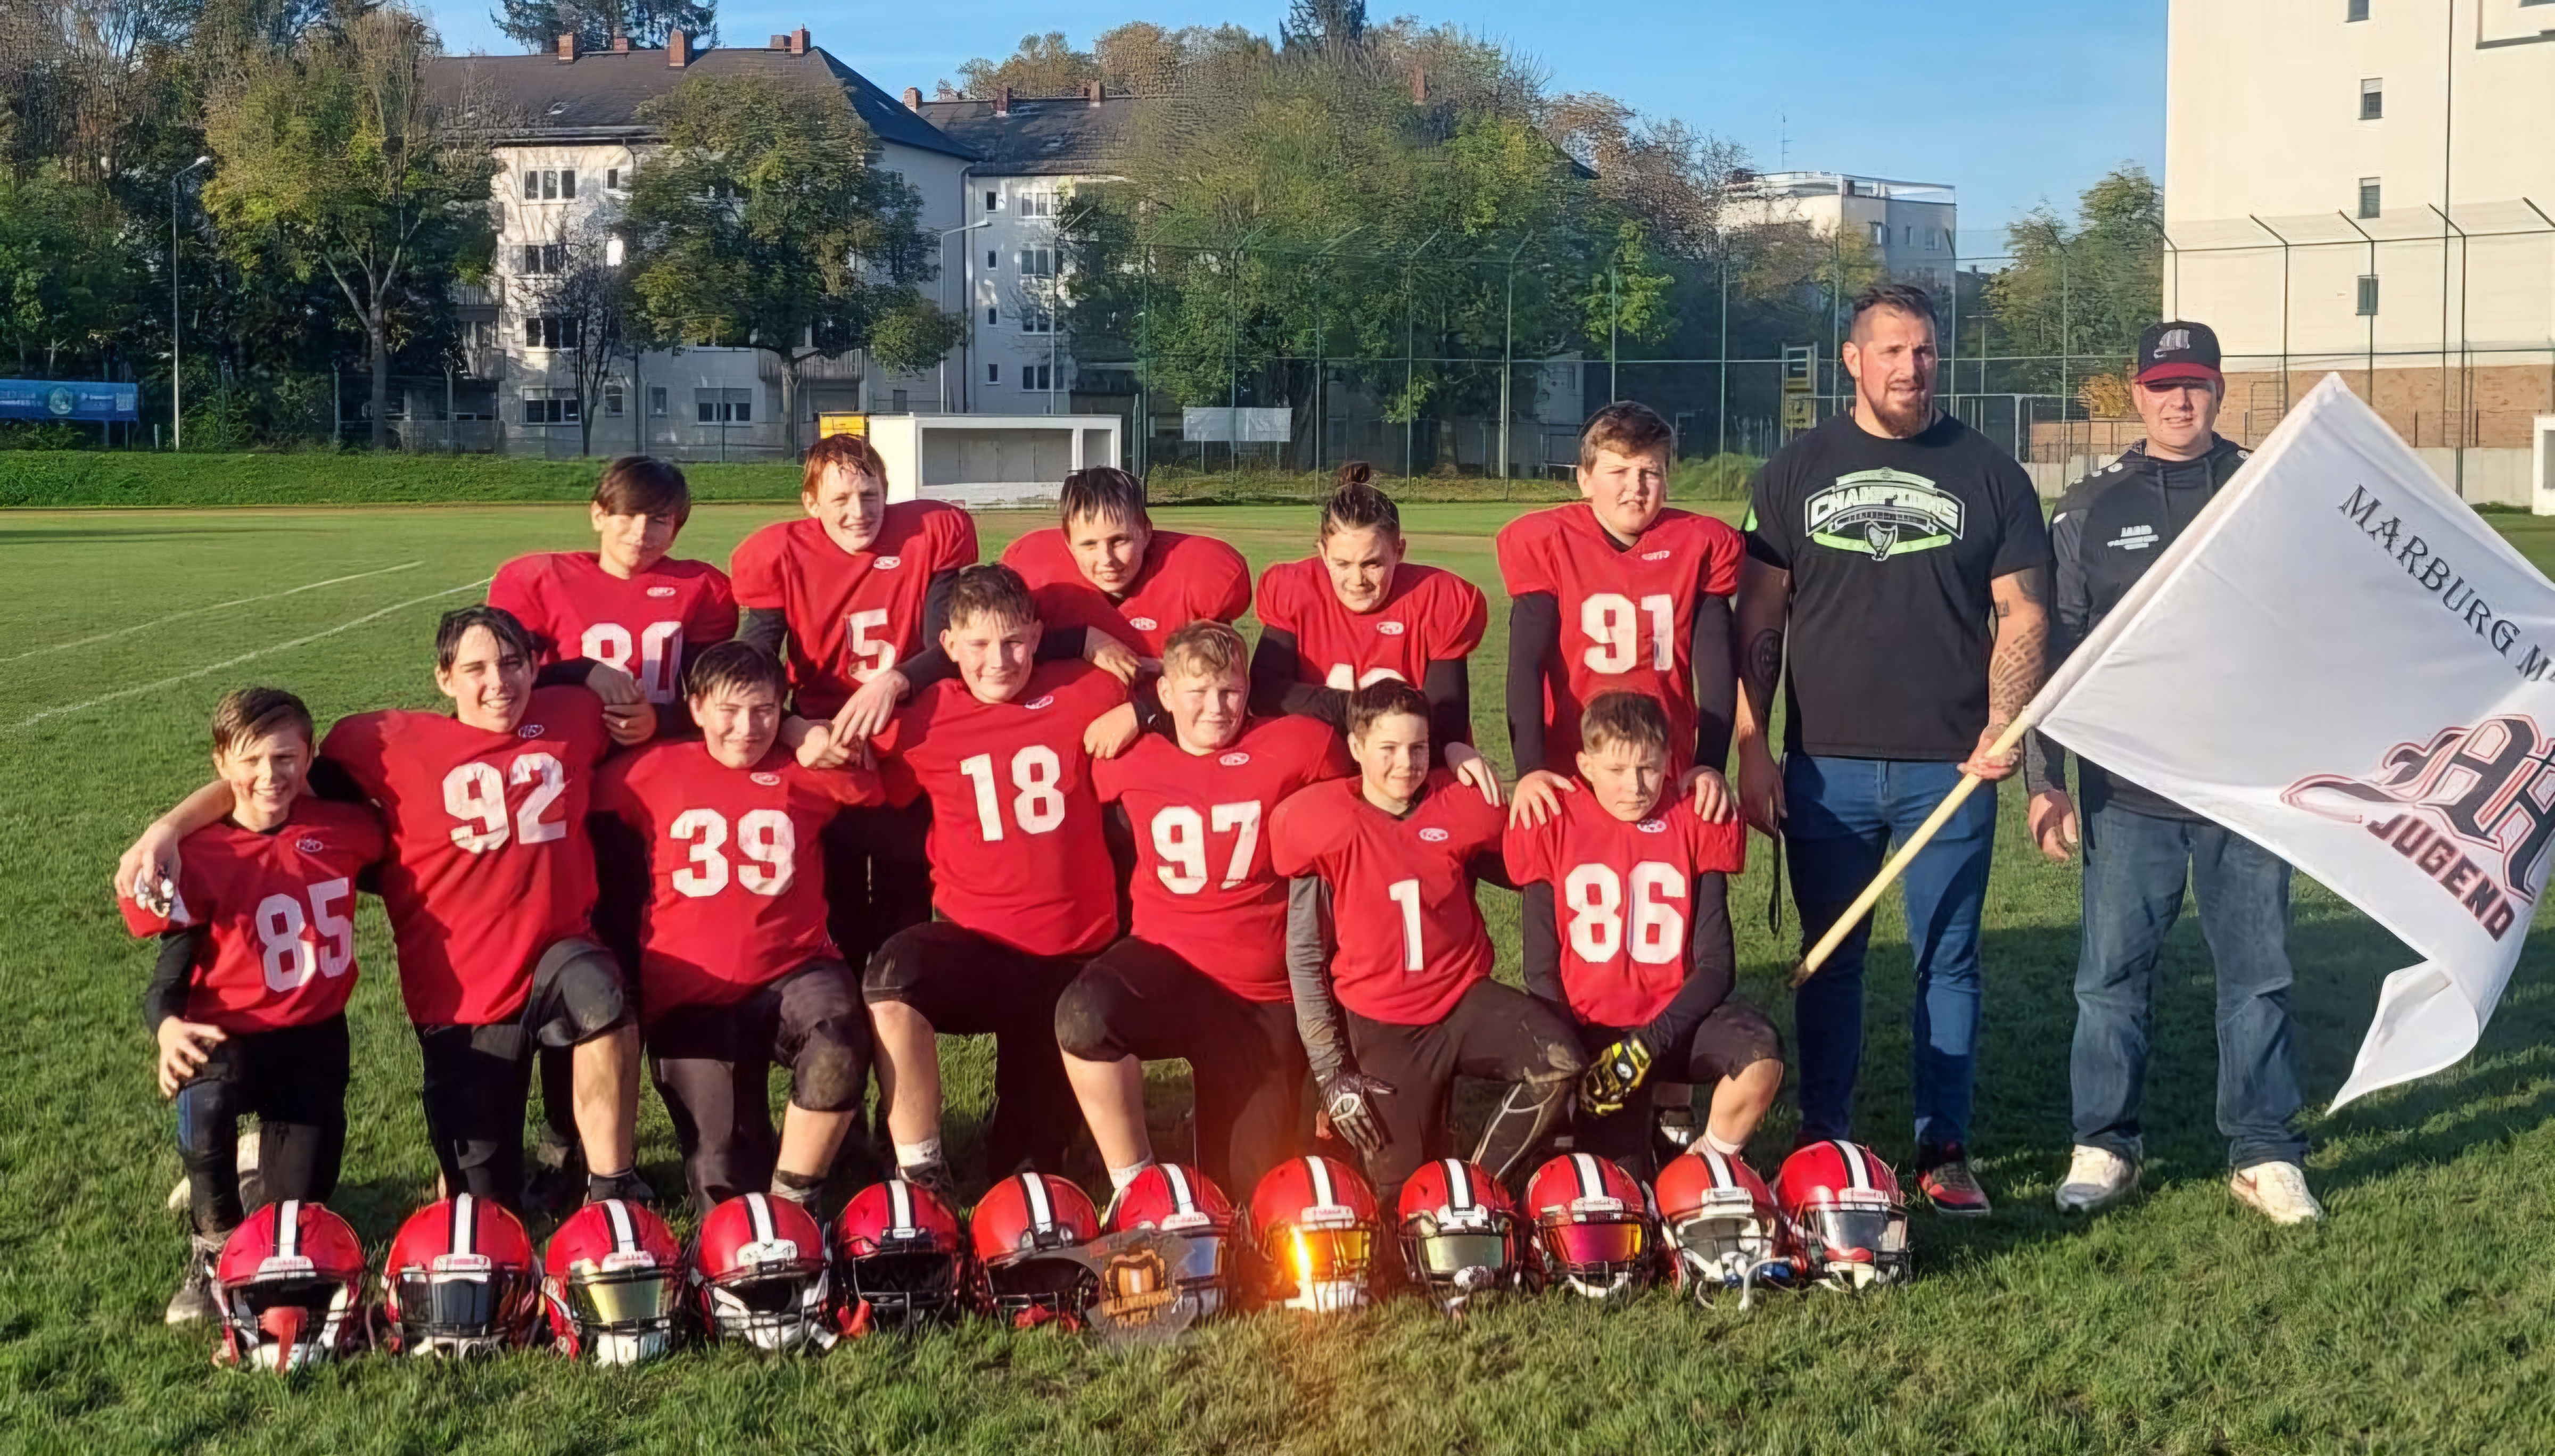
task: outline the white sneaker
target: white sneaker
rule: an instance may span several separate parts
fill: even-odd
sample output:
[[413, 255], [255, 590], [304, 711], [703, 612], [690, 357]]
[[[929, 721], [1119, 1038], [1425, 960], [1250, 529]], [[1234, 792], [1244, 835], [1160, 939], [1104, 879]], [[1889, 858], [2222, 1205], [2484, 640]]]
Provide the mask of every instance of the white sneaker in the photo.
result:
[[2238, 1170], [2231, 1178], [2230, 1189], [2235, 1197], [2279, 1224], [2293, 1225], [2318, 1221], [2324, 1217], [2324, 1209], [2308, 1189], [2302, 1168], [2293, 1162], [2271, 1161]]
[[2055, 1192], [2056, 1205], [2061, 1212], [2090, 1213], [2114, 1204], [2136, 1190], [2140, 1174], [2139, 1165], [2106, 1149], [2085, 1145], [2075, 1146], [2067, 1175]]

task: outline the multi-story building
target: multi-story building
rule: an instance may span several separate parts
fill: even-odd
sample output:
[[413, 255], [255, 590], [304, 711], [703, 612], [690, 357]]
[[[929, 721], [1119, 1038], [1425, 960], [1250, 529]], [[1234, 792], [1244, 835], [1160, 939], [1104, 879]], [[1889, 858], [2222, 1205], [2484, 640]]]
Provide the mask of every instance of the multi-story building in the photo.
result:
[[1957, 253], [1957, 198], [1953, 186], [1821, 172], [1777, 172], [1751, 176], [1736, 188], [1725, 219], [1736, 226], [1804, 221], [1822, 235], [1850, 236], [1869, 242], [1887, 277], [1938, 292], [1951, 287]]

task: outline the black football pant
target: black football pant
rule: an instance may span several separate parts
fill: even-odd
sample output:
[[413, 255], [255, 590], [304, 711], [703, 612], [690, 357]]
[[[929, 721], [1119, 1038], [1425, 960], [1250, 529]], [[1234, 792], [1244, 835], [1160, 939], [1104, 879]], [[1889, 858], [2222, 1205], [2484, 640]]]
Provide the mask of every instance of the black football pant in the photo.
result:
[[1493, 1176], [1512, 1182], [1516, 1164], [1540, 1143], [1564, 1112], [1572, 1086], [1586, 1065], [1574, 1028], [1542, 1004], [1512, 988], [1485, 979], [1470, 987], [1442, 1021], [1421, 1027], [1375, 1022], [1342, 1010], [1357, 1069], [1394, 1087], [1375, 1101], [1388, 1144], [1365, 1163], [1381, 1207], [1392, 1210], [1405, 1179], [1430, 1159], [1456, 1154], [1450, 1105], [1456, 1075], [1510, 1084], [1474, 1156]]
[[518, 1208], [522, 1190], [522, 1140], [536, 1047], [565, 1050], [617, 1030], [630, 1020], [620, 966], [608, 950], [589, 940], [573, 936], [551, 946], [538, 963], [526, 1004], [516, 1019], [493, 1025], [421, 1025], [416, 1028], [424, 1065], [423, 1096], [428, 1135], [449, 1193], [467, 1192], [510, 1209]]
[[984, 1135], [989, 1175], [998, 1179], [1025, 1165], [1057, 1172], [1080, 1120], [1078, 1106], [1064, 1072], [1054, 1030], [1056, 1002], [1084, 965], [1083, 957], [1034, 955], [943, 920], [904, 928], [888, 938], [868, 964], [862, 985], [866, 1003], [897, 1002], [911, 1007], [939, 1034], [992, 1034], [997, 1040], [994, 1110]]
[[931, 820], [927, 798], [904, 808], [878, 806], [853, 809], [836, 815], [822, 832], [829, 932], [849, 965], [864, 968], [891, 935], [932, 919], [932, 879], [924, 848]]
[[656, 1084], [671, 1117], [696, 1211], [704, 1213], [729, 1197], [770, 1187], [780, 1146], [770, 1111], [769, 1075], [776, 1062], [791, 1069], [790, 1104], [811, 1112], [840, 1114], [860, 1106], [870, 1069], [872, 1037], [857, 979], [843, 961], [827, 956], [801, 966], [733, 1004], [682, 1006], [650, 1023], [645, 1033]]
[[244, 1220], [236, 1157], [239, 1118], [254, 1114], [260, 1123], [260, 1176], [269, 1201], [296, 1199], [325, 1202], [337, 1183], [346, 1128], [344, 1105], [350, 1066], [348, 1031], [343, 1014], [318, 1023], [258, 1032], [233, 1032], [210, 1048], [207, 1059], [176, 1095], [181, 1156], [188, 1179], [191, 1216], [197, 1234], [223, 1237]]
[[[1623, 1109], [1601, 1117], [1581, 1109], [1574, 1120], [1575, 1150], [1606, 1156], [1645, 1182], [1655, 1176], [1652, 1129], [1656, 1087], [1662, 1082], [1683, 1082], [1707, 1089], [1764, 1059], [1781, 1060], [1783, 1050], [1779, 1032], [1761, 1011], [1735, 998], [1724, 1001], [1697, 1026], [1684, 1048], [1654, 1049], [1650, 1072]], [[1591, 1059], [1629, 1033], [1629, 1030], [1582, 1025], [1577, 1031]]]

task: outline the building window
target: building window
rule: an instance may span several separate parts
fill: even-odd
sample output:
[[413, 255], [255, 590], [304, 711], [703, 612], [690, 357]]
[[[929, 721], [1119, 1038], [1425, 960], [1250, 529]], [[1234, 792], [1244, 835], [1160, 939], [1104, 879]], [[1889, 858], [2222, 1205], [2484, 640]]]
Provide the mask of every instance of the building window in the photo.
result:
[[1054, 276], [1054, 251], [1048, 248], [1023, 249], [1019, 255], [1019, 270], [1024, 277], [1050, 278]]
[[554, 169], [550, 170], [527, 170], [524, 175], [524, 198], [528, 200], [548, 200], [572, 199], [576, 196], [574, 169]]
[[1870, 224], [1871, 242], [1877, 246], [1886, 246], [1888, 238], [1886, 222], [1874, 222]]
[[617, 235], [606, 239], [604, 262], [607, 267], [618, 267], [623, 263], [625, 255], [623, 239]]
[[910, 413], [910, 400], [909, 391], [904, 389], [896, 389], [892, 391], [891, 406], [893, 413]]
[[1047, 217], [1053, 215], [1054, 194], [1046, 192], [1026, 192], [1020, 200], [1020, 215], [1027, 217]]
[[988, 325], [995, 325], [998, 321], [998, 308], [994, 305], [988, 305], [986, 312], [986, 321]]
[[564, 249], [562, 244], [554, 243], [521, 244], [519, 272], [524, 275], [554, 275], [563, 271]]
[[989, 189], [984, 192], [984, 209], [989, 212], [1000, 210], [1000, 195], [998, 191]]
[[2359, 182], [2358, 197], [2358, 217], [2365, 219], [2375, 219], [2381, 215], [2381, 192], [2380, 180], [2376, 178], [2362, 178]]
[[697, 423], [705, 425], [752, 424], [752, 390], [739, 388], [695, 389]]
[[986, 269], [990, 272], [999, 270], [999, 256], [998, 251], [989, 249], [986, 255]]
[[997, 386], [1000, 382], [1000, 363], [987, 363], [987, 384]]
[[669, 393], [667, 387], [650, 387], [649, 394], [649, 412], [652, 417], [663, 418], [667, 416], [669, 411]]
[[571, 315], [536, 315], [525, 318], [525, 347], [535, 349], [574, 349], [581, 343], [581, 318]]
[[2373, 317], [2378, 311], [2378, 277], [2373, 275], [2364, 275], [2357, 280], [2357, 316]]
[[1033, 334], [1047, 334], [1053, 332], [1053, 317], [1051, 309], [1042, 303], [1032, 303], [1024, 306], [1020, 313], [1022, 332]]
[[1042, 392], [1051, 390], [1051, 366], [1046, 364], [1023, 365], [1022, 387], [1027, 391]]
[[616, 419], [624, 418], [625, 410], [625, 399], [623, 386], [619, 383], [614, 382], [605, 384], [603, 391], [603, 413], [607, 418]]
[[2347, 0], [2346, 23], [2367, 22], [2370, 18], [2370, 8], [2371, 0]]
[[2382, 78], [2364, 78], [2361, 83], [2360, 120], [2383, 119], [2383, 87]]
[[527, 390], [521, 399], [522, 423], [527, 425], [576, 425], [580, 423], [580, 403], [571, 390]]

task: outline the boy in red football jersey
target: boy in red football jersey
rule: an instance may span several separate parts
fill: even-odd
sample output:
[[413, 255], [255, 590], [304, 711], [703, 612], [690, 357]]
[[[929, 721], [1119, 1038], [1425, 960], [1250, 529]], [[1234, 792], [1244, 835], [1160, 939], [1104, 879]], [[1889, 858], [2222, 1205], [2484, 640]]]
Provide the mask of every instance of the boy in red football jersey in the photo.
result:
[[1734, 998], [1735, 950], [1727, 904], [1727, 877], [1744, 868], [1745, 827], [1737, 818], [1707, 822], [1687, 800], [1668, 794], [1671, 725], [1656, 698], [1620, 688], [1595, 695], [1581, 719], [1576, 781], [1542, 775], [1559, 799], [1556, 812], [1539, 824], [1524, 813], [1514, 816], [1505, 838], [1505, 863], [1523, 894], [1523, 972], [1529, 992], [1570, 1019], [1592, 1060], [1578, 1097], [1577, 1147], [1615, 1159], [1644, 1179], [1651, 1173], [1649, 1073], [1714, 1087], [1704, 1142], [1735, 1158], [1780, 1090], [1783, 1072], [1779, 1036], [1762, 1012]]
[[215, 1317], [211, 1262], [244, 1216], [235, 1151], [239, 1120], [251, 1114], [260, 1120], [264, 1188], [272, 1198], [325, 1201], [334, 1191], [344, 1140], [349, 1047], [344, 1009], [354, 984], [354, 877], [386, 851], [381, 825], [369, 809], [304, 795], [315, 731], [302, 700], [278, 688], [252, 687], [226, 694], [212, 715], [213, 767], [234, 797], [227, 817], [186, 837], [182, 871], [150, 908], [122, 894], [118, 905], [133, 934], [160, 938], [158, 962], [144, 1000], [144, 1022], [156, 1037], [159, 1090], [178, 1104], [180, 1149], [188, 1179], [192, 1240], [186, 1274], [165, 1314], [171, 1325]]
[[1279, 802], [1310, 784], [1345, 776], [1352, 768], [1332, 727], [1304, 716], [1248, 717], [1247, 648], [1238, 632], [1221, 622], [1197, 620], [1168, 634], [1156, 692], [1172, 725], [1170, 735], [1145, 733], [1124, 756], [1094, 765], [1096, 792], [1134, 847], [1131, 932], [1086, 965], [1056, 1005], [1055, 1028], [1066, 1070], [1115, 1187], [1124, 1188], [1154, 1159], [1145, 1122], [1143, 1060], [1187, 1060], [1194, 1089], [1197, 1163], [1224, 1187], [1248, 1193], [1263, 1172], [1288, 1155], [1300, 1119], [1305, 1064], [1283, 961], [1287, 887], [1271, 866], [1266, 827]]
[[1586, 1062], [1569, 1024], [1540, 1003], [1490, 978], [1495, 955], [1473, 893], [1479, 880], [1509, 884], [1501, 859], [1502, 814], [1441, 770], [1432, 773], [1427, 700], [1416, 687], [1389, 678], [1355, 690], [1347, 710], [1348, 745], [1361, 777], [1309, 787], [1281, 803], [1272, 825], [1273, 866], [1290, 880], [1287, 959], [1297, 1022], [1331, 1129], [1359, 1149], [1381, 1205], [1391, 1207], [1403, 1181], [1425, 1161], [1450, 1153], [1452, 1080], [1459, 1074], [1511, 1084], [1473, 1158], [1503, 1178], [1561, 1115]]
[[1251, 609], [1251, 579], [1247, 562], [1231, 546], [1212, 538], [1153, 529], [1141, 481], [1114, 467], [1090, 467], [1065, 477], [1059, 493], [1059, 527], [1029, 532], [1013, 542], [1000, 558], [1029, 584], [1048, 628], [1089, 627], [1123, 645], [1156, 671], [1168, 633], [1192, 620], [1234, 621]]
[[939, 920], [911, 926], [890, 937], [865, 967], [864, 990], [876, 1038], [881, 1095], [898, 1165], [911, 1180], [948, 1186], [935, 1033], [992, 1034], [997, 1038], [996, 1104], [987, 1135], [988, 1163], [997, 1178], [1026, 1162], [1052, 1170], [1060, 1159], [1075, 1116], [1052, 1027], [1056, 1000], [1088, 959], [1117, 935], [1116, 883], [1084, 743], [1092, 721], [1126, 704], [1125, 684], [1105, 670], [1080, 662], [1036, 663], [1041, 627], [1031, 592], [1011, 568], [994, 565], [963, 569], [952, 586], [941, 644], [959, 673], [920, 690], [872, 742], [891, 804], [927, 797], [931, 807], [929, 849]]
[[[656, 1083], [672, 1117], [696, 1210], [703, 1213], [738, 1193], [764, 1191], [804, 1204], [819, 1190], [866, 1092], [872, 1038], [857, 979], [828, 934], [820, 833], [843, 809], [879, 801], [875, 778], [863, 770], [806, 770], [776, 744], [786, 683], [780, 662], [750, 643], [730, 641], [696, 656], [686, 675], [686, 706], [704, 734], [700, 741], [660, 743], [604, 766], [595, 806], [643, 842], [644, 881], [605, 888], [605, 895], [643, 897], [637, 966], [644, 1032]], [[777, 1146], [769, 1108], [769, 1072], [776, 1061], [790, 1068], [792, 1082]]]

